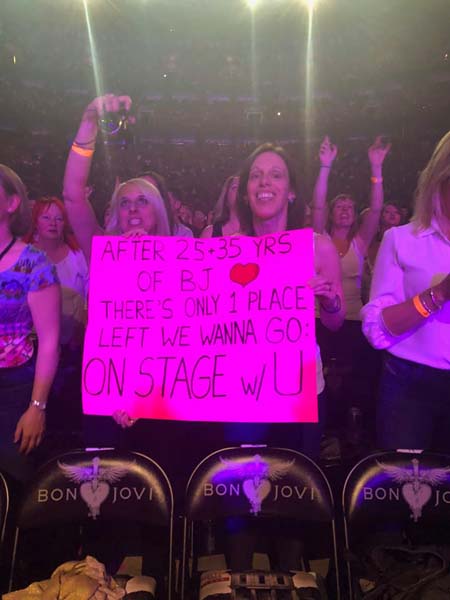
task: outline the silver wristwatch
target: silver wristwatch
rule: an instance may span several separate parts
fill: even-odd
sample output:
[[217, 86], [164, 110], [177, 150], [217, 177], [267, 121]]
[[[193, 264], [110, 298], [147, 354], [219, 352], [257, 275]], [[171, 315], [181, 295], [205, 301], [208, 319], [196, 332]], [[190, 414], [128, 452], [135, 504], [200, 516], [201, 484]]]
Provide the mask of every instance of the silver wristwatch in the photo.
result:
[[37, 408], [42, 411], [45, 411], [46, 409], [47, 404], [43, 401], [33, 400], [30, 402], [30, 406], [33, 406]]

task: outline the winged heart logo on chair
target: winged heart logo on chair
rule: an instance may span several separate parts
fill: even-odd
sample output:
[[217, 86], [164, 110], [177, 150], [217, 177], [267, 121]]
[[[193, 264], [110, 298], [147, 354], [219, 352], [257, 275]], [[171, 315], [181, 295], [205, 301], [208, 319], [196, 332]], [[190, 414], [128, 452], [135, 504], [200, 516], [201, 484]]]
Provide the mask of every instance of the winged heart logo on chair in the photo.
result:
[[258, 276], [260, 270], [258, 265], [254, 263], [250, 263], [244, 264], [239, 263], [232, 266], [230, 273], [230, 280], [243, 286], [243, 287], [255, 280]]
[[58, 461], [58, 465], [66, 477], [72, 481], [80, 484], [80, 495], [88, 507], [89, 511], [89, 516], [95, 520], [99, 515], [101, 505], [109, 495], [110, 489], [109, 483], [113, 483], [119, 481], [129, 469], [117, 466], [108, 468], [100, 466], [100, 458], [97, 456], [92, 459], [92, 466], [85, 467], [65, 464]]
[[245, 461], [235, 461], [228, 459], [220, 459], [225, 471], [229, 477], [243, 481], [243, 491], [251, 506], [250, 513], [256, 515], [261, 511], [262, 502], [269, 494], [272, 487], [271, 482], [279, 479], [286, 475], [294, 463], [294, 459], [291, 461], [271, 461], [270, 463], [257, 454], [253, 457]]
[[412, 468], [405, 468], [394, 465], [390, 465], [378, 462], [379, 466], [397, 483], [402, 483], [401, 491], [404, 499], [411, 509], [411, 517], [416, 523], [422, 515], [422, 509], [430, 499], [432, 494], [432, 487], [444, 482], [449, 477], [450, 467], [442, 468], [420, 468], [419, 460], [415, 458], [411, 460], [412, 464]]

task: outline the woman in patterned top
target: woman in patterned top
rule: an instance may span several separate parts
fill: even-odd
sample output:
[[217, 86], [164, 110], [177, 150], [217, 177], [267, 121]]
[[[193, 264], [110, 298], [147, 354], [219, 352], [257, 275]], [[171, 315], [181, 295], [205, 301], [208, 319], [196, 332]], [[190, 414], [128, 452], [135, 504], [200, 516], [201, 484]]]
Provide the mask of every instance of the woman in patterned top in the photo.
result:
[[[57, 368], [58, 358], [60, 308], [60, 290], [55, 270], [43, 252], [17, 239], [26, 225], [25, 213], [28, 201], [24, 185], [16, 173], [4, 165], [0, 165], [0, 471], [6, 472], [19, 481], [25, 481], [31, 473], [32, 464], [30, 454], [41, 442], [45, 428], [45, 409], [48, 395]], [[32, 338], [33, 328], [36, 333], [38, 344], [35, 350]]]

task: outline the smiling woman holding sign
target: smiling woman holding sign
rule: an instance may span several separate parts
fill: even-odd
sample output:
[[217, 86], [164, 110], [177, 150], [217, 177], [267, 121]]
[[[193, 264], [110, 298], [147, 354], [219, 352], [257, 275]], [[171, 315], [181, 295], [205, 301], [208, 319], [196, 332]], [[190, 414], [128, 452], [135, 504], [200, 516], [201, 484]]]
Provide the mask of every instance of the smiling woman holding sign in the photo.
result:
[[[296, 185], [295, 171], [287, 154], [282, 148], [271, 144], [264, 144], [256, 149], [247, 159], [240, 174], [240, 180], [237, 199], [241, 222], [242, 234], [249, 235], [262, 236], [300, 228], [303, 222], [303, 208], [299, 200]], [[337, 330], [343, 323], [345, 312], [341, 280], [341, 271], [337, 252], [331, 241], [321, 235], [314, 235], [314, 266], [316, 275], [308, 282], [319, 303], [321, 323], [330, 330]], [[317, 348], [317, 391], [319, 398], [319, 425], [309, 424], [303, 426], [303, 441], [296, 442], [298, 426], [282, 425], [281, 438], [286, 440], [287, 427], [292, 433], [292, 443], [297, 450], [299, 442], [303, 450], [312, 455], [318, 455], [321, 433], [321, 410], [323, 406], [322, 393], [324, 389], [324, 382], [319, 348]], [[272, 440], [269, 431], [269, 441], [279, 443], [276, 439]], [[242, 439], [241, 443], [248, 440]]]

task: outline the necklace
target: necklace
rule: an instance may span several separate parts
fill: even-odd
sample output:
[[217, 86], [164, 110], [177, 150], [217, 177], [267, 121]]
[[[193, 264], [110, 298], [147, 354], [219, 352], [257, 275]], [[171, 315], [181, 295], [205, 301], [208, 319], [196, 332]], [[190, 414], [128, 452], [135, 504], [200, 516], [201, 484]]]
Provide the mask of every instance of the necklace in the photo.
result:
[[13, 246], [14, 245], [16, 241], [16, 237], [13, 236], [11, 240], [8, 244], [0, 253], [0, 260], [4, 259], [3, 258]]
[[334, 243], [339, 256], [341, 258], [345, 256], [349, 249], [350, 244], [349, 244], [348, 240], [344, 240], [343, 244], [341, 241], [333, 240]]

